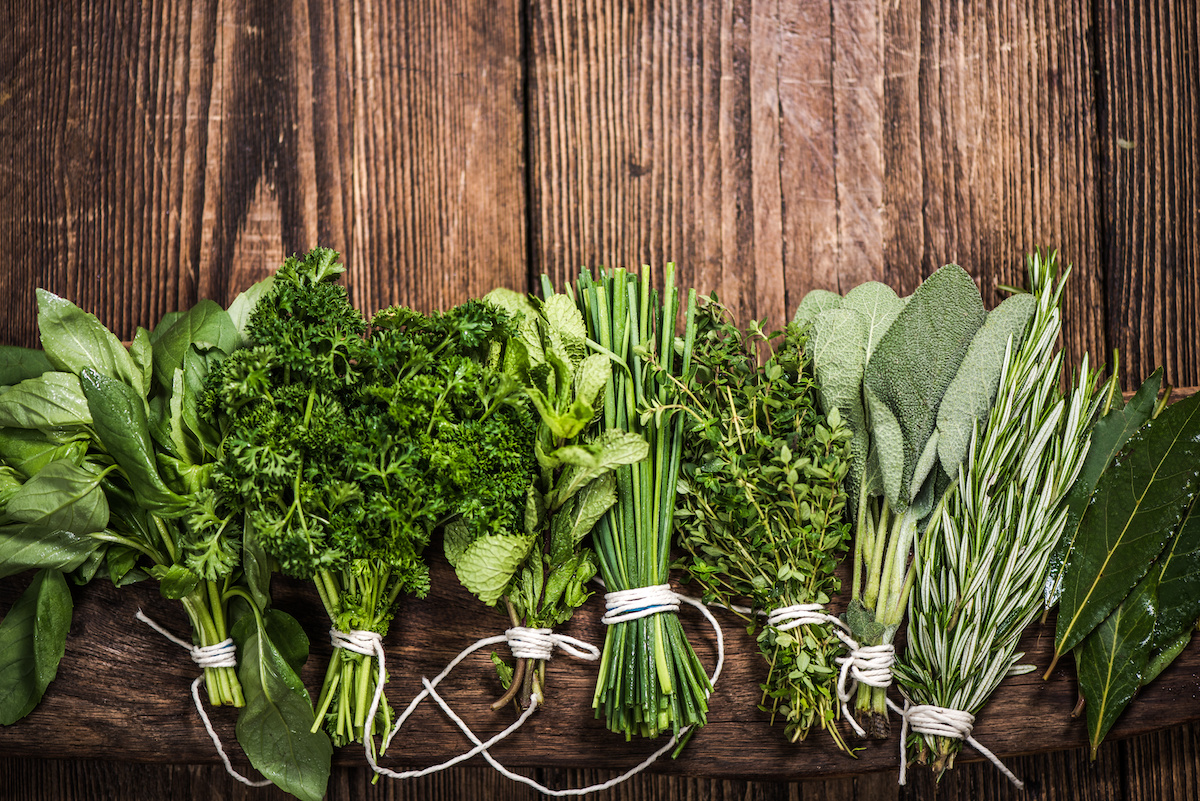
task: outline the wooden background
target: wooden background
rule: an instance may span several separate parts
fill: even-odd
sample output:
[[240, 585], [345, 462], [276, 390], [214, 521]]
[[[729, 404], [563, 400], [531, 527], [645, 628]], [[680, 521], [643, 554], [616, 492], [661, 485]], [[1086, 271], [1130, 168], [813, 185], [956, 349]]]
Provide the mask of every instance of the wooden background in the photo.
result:
[[[352, 298], [367, 311], [395, 302], [440, 309], [499, 285], [530, 289], [542, 271], [564, 280], [581, 266], [679, 263], [683, 282], [719, 294], [742, 315], [780, 321], [812, 287], [841, 289], [875, 278], [906, 292], [943, 262], [958, 262], [976, 277], [990, 306], [999, 299], [996, 283], [1020, 283], [1022, 255], [1036, 246], [1054, 246], [1075, 269], [1066, 296], [1066, 346], [1073, 360], [1121, 352], [1121, 377], [1129, 389], [1161, 363], [1174, 386], [1200, 385], [1200, 130], [1200, 13], [1195, 2], [957, 2], [950, 0], [663, 2], [241, 0], [41, 3], [0, 0], [0, 293], [7, 305], [0, 342], [35, 345], [34, 287], [46, 287], [93, 311], [122, 337], [203, 296], [226, 302], [288, 254], [321, 243], [343, 252]], [[264, 798], [229, 781], [219, 766], [127, 762], [154, 734], [110, 752], [99, 744], [72, 750], [70, 708], [50, 706], [65, 734], [44, 721], [32, 745], [18, 726], [0, 733], [0, 798]], [[1105, 745], [1094, 765], [1077, 749], [1011, 760], [1039, 798], [1194, 798], [1200, 795], [1200, 726], [1187, 724]], [[927, 773], [899, 792], [894, 771], [778, 783], [778, 767], [714, 779], [712, 765], [637, 779], [608, 798], [926, 798], [935, 792]], [[329, 798], [533, 798], [535, 794], [474, 766], [408, 785], [369, 786], [369, 771], [341, 757]], [[963, 764], [938, 787], [939, 797], [1008, 798], [1013, 792], [989, 765]], [[625, 752], [609, 742], [570, 770], [546, 761], [529, 770], [562, 787], [608, 775]], [[140, 727], [196, 725], [181, 702], [166, 709], [122, 708], [125, 739]], [[1193, 674], [1184, 676], [1161, 721], [1200, 717]], [[98, 632], [77, 631], [84, 652], [128, 659]], [[91, 587], [76, 602], [107, 609]], [[154, 642], [124, 628], [112, 636]]]

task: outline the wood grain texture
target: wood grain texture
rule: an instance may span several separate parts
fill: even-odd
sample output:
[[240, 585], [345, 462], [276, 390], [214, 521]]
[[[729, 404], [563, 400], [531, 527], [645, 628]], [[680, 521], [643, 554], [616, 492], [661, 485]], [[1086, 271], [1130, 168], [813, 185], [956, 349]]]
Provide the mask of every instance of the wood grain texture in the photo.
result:
[[1108, 331], [1113, 347], [1121, 348], [1123, 376], [1130, 383], [1163, 365], [1165, 381], [1175, 385], [1200, 384], [1200, 242], [1200, 53], [1200, 8], [1194, 2], [1161, 1], [1144, 3], [1098, 2], [1098, 96], [1103, 104], [1101, 141]]

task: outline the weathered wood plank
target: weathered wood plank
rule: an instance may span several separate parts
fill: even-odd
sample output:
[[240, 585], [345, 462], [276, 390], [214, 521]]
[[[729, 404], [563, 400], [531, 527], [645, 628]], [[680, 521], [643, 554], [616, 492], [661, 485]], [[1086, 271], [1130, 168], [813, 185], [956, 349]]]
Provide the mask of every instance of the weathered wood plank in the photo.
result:
[[1200, 384], [1200, 245], [1197, 238], [1200, 223], [1200, 113], [1200, 11], [1195, 3], [1165, 1], [1144, 3], [1103, 2], [1098, 4], [1097, 35], [1098, 96], [1102, 105], [1101, 140], [1107, 306], [1105, 323], [1111, 343], [1122, 353], [1122, 374], [1128, 382], [1140, 380], [1162, 364], [1167, 382], [1178, 385]]

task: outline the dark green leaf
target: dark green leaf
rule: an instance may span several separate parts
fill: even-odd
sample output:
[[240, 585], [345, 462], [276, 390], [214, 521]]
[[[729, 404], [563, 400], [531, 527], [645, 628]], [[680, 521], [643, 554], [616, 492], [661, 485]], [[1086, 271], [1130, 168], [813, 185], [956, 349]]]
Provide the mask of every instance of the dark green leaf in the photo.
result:
[[167, 487], [158, 472], [144, 402], [128, 385], [87, 368], [81, 376], [81, 384], [94, 420], [94, 426], [100, 442], [126, 475], [139, 502], [146, 510], [166, 516], [178, 516], [188, 509], [186, 501]]
[[[311, 699], [284, 652], [294, 656], [297, 650], [294, 641], [285, 649], [279, 648], [253, 615], [245, 615], [234, 625], [233, 636], [238, 646], [238, 671], [246, 702], [238, 718], [236, 728], [238, 740], [253, 766], [277, 786], [305, 801], [319, 801], [325, 794], [329, 776], [332, 745], [324, 731], [311, 732], [314, 716]], [[279, 632], [288, 625], [276, 621], [271, 627]]]
[[1068, 516], [1063, 533], [1050, 559], [1045, 586], [1046, 605], [1050, 606], [1057, 602], [1061, 593], [1063, 576], [1069, 556], [1076, 540], [1084, 512], [1101, 475], [1134, 433], [1148, 421], [1155, 407], [1162, 380], [1162, 369], [1158, 368], [1142, 385], [1129, 403], [1116, 405], [1093, 426], [1088, 452], [1075, 482], [1065, 499]]
[[28, 379], [0, 394], [0, 426], [26, 429], [51, 430], [91, 425], [92, 418], [77, 375], [67, 372], [47, 372], [36, 378]]
[[1066, 570], [1057, 627], [1056, 651], [1059, 655], [1073, 648], [1117, 606], [1148, 569], [1182, 519], [1193, 496], [1200, 476], [1200, 394], [1172, 405], [1133, 436], [1119, 458], [1101, 476], [1093, 498], [1082, 519], [1077, 540]]
[[1080, 690], [1086, 700], [1089, 740], [1093, 760], [1100, 743], [1140, 686], [1149, 660], [1149, 647], [1154, 627], [1158, 580], [1156, 571], [1151, 571], [1119, 606], [1091, 632], [1076, 651]]
[[27, 379], [36, 377], [55, 369], [43, 351], [34, 349], [8, 345], [0, 345], [0, 386], [11, 386]]
[[176, 564], [165, 568], [157, 566], [151, 570], [151, 575], [159, 580], [159, 591], [163, 598], [174, 600], [179, 600], [193, 592], [199, 583], [201, 577], [183, 565]]
[[105, 328], [94, 315], [85, 312], [72, 303], [45, 290], [37, 289], [38, 321], [41, 340], [47, 357], [58, 369], [78, 374], [89, 368], [109, 377], [126, 383], [144, 397], [149, 389], [144, 385], [141, 370], [117, 337]]
[[245, 518], [243, 533], [242, 565], [244, 580], [256, 603], [262, 608], [269, 606], [271, 600], [270, 593], [270, 582], [272, 571], [272, 561], [264, 549], [261, 540], [249, 519]]
[[1170, 545], [1159, 560], [1162, 567], [1158, 587], [1158, 613], [1155, 625], [1153, 646], [1155, 650], [1165, 649], [1182, 634], [1191, 630], [1200, 618], [1200, 501], [1194, 500]]
[[39, 526], [18, 523], [0, 526], [0, 579], [33, 568], [52, 568], [68, 572], [77, 568], [99, 547], [100, 542], [92, 537], [61, 529], [49, 530]]
[[43, 570], [37, 573], [29, 587], [21, 595], [0, 624], [0, 725], [9, 725], [26, 716], [34, 709], [55, 676], [65, 649], [65, 639], [70, 624], [72, 609], [70, 592], [61, 573], [55, 570]]
[[80, 535], [102, 531], [108, 524], [109, 509], [106, 497], [100, 486], [100, 477], [88, 470], [69, 461], [55, 461], [47, 465], [38, 473], [27, 481], [11, 498], [6, 509], [6, 516], [11, 521], [36, 525], [48, 529], [65, 529]]
[[309, 656], [309, 640], [303, 628], [294, 617], [279, 609], [269, 609], [264, 612], [264, 623], [271, 641], [294, 672], [299, 673]]

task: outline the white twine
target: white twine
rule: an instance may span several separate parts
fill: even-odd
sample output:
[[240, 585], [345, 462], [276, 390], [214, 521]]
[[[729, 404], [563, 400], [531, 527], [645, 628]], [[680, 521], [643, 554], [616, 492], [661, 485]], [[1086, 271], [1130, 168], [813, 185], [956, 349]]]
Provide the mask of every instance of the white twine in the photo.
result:
[[966, 711], [930, 705], [911, 705], [907, 700], [903, 709], [898, 708], [889, 699], [888, 706], [901, 715], [902, 723], [900, 742], [900, 764], [899, 785], [906, 784], [906, 761], [905, 743], [909, 726], [916, 733], [964, 740], [990, 761], [1020, 790], [1025, 786], [1002, 762], [997, 756], [971, 736], [975, 717]]
[[[330, 641], [334, 648], [341, 648], [365, 656], [378, 656], [382, 651], [382, 636], [375, 632], [366, 630], [352, 630], [348, 632], [341, 631], [332, 626], [329, 631]], [[383, 676], [381, 672], [381, 681]]]
[[[519, 728], [537, 709], [539, 702], [536, 696], [512, 725], [486, 741], [482, 741], [436, 691], [436, 687], [465, 657], [482, 648], [507, 641], [512, 646], [514, 631], [518, 641], [527, 641], [532, 631], [540, 634], [546, 630], [515, 627], [502, 635], [482, 639], [460, 652], [433, 681], [422, 678], [424, 690], [415, 697], [399, 718], [384, 742], [384, 750], [420, 702], [431, 697], [474, 745], [472, 749], [440, 765], [424, 769], [396, 772], [376, 765], [371, 745], [367, 749], [367, 761], [377, 773], [394, 778], [416, 778], [451, 766], [479, 754], [500, 774], [552, 797], [579, 796], [612, 788], [644, 770], [673, 748], [691, 727], [684, 727], [663, 746], [630, 770], [605, 782], [587, 787], [557, 790], [546, 787], [532, 778], [512, 772], [491, 755], [489, 749]], [[619, 609], [614, 613], [623, 620], [631, 620], [665, 611], [676, 611], [681, 600], [698, 609], [714, 629], [717, 637], [717, 663], [710, 677], [710, 685], [715, 685], [723, 668], [724, 658], [723, 632], [716, 619], [701, 602], [672, 592], [669, 585], [659, 585], [638, 597], [639, 590], [618, 591], [626, 594], [617, 598], [619, 604], [632, 607]], [[551, 635], [556, 646], [570, 653], [571, 649], [564, 647], [565, 640], [596, 655], [580, 658], [599, 659], [600, 651], [594, 647], [563, 635]]]
[[850, 634], [850, 629], [843, 620], [824, 611], [823, 605], [815, 603], [786, 606], [773, 610], [767, 616], [767, 624], [781, 631], [788, 631], [803, 625], [815, 625], [832, 624], [837, 637], [843, 642], [847, 650], [846, 656], [836, 658], [835, 662], [841, 667], [836, 690], [841, 706], [843, 717], [860, 738], [867, 734], [851, 713], [849, 705], [858, 684], [887, 689], [892, 683], [892, 666], [895, 660], [895, 651], [892, 643], [862, 647]]
[[[135, 617], [172, 642], [188, 650], [194, 662], [201, 668], [236, 667], [236, 647], [232, 639], [227, 639], [220, 643], [209, 646], [196, 646], [172, 634], [146, 615], [139, 608]], [[218, 735], [203, 707], [199, 691], [199, 685], [204, 679], [202, 674], [191, 683], [191, 693], [198, 713], [229, 775], [245, 785], [252, 787], [264, 787], [273, 783], [269, 780], [250, 780], [234, 769]]]
[[685, 597], [673, 592], [669, 584], [662, 584], [605, 593], [606, 612], [601, 621], [605, 626], [637, 619], [664, 612], [678, 612], [680, 600]]

